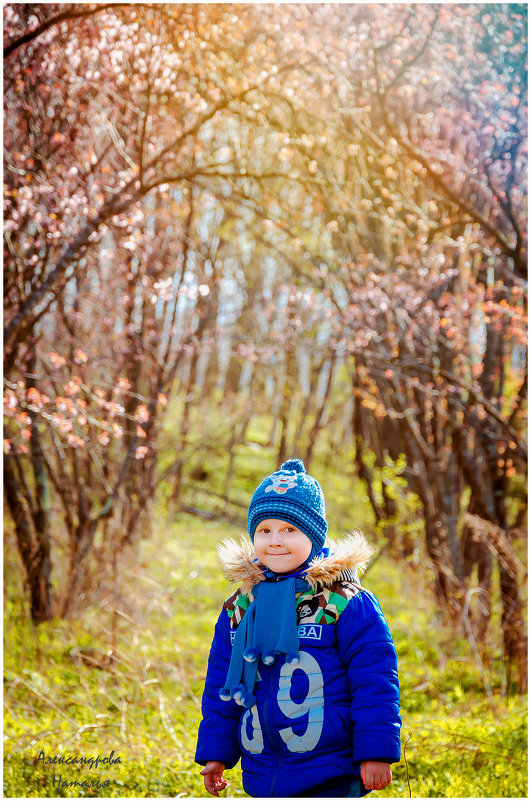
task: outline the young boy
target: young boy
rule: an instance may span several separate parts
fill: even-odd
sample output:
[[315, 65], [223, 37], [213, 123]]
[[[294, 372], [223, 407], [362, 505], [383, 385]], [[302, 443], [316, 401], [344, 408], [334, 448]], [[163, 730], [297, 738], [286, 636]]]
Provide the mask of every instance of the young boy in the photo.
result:
[[400, 727], [397, 659], [391, 636], [376, 598], [358, 584], [357, 573], [372, 555], [372, 548], [359, 532], [325, 548], [327, 526], [324, 497], [318, 482], [307, 474], [301, 460], [290, 460], [257, 487], [248, 510], [248, 531], [254, 550], [248, 542], [225, 541], [219, 548], [226, 575], [240, 586], [225, 602], [217, 623], [209, 658], [195, 761], [205, 767], [202, 773], [207, 791], [216, 797], [227, 784], [221, 775], [241, 758], [244, 790], [252, 797], [360, 797], [391, 782], [390, 763], [400, 761]]

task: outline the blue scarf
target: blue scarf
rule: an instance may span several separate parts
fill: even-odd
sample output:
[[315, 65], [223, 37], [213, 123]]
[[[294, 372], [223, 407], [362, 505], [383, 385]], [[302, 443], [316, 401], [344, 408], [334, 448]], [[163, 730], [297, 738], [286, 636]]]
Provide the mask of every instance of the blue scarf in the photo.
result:
[[[299, 648], [295, 595], [308, 589], [310, 585], [303, 577], [308, 567], [308, 562], [290, 574], [278, 574], [264, 568], [264, 579], [252, 588], [254, 599], [246, 611], [236, 631], [225, 685], [219, 692], [220, 698], [225, 701], [233, 699], [240, 705], [250, 709], [255, 704], [256, 700], [253, 694], [260, 656], [265, 665], [272, 664], [278, 654], [285, 654], [287, 664], [297, 664], [299, 660], [298, 652]], [[324, 548], [317, 555], [320, 559], [329, 555], [329, 548]], [[312, 553], [308, 561], [315, 557]]]

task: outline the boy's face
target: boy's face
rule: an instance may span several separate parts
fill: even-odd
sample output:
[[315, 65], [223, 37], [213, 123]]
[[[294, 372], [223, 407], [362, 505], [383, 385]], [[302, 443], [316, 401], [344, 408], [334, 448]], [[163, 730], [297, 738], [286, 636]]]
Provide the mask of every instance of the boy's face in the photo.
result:
[[312, 549], [312, 543], [306, 535], [291, 523], [277, 519], [267, 519], [260, 522], [255, 530], [254, 539], [254, 551], [260, 562], [276, 573], [287, 573], [294, 570], [306, 561]]

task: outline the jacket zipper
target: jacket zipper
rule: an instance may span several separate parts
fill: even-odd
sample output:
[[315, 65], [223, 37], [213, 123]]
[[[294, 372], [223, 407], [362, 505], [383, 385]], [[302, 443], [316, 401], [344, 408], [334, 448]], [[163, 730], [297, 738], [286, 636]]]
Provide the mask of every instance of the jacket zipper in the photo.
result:
[[[275, 743], [275, 740], [271, 733], [272, 729], [269, 724], [268, 708], [266, 703], [263, 704], [263, 716], [264, 732], [268, 740], [273, 757], [274, 764], [270, 787], [270, 791], [271, 797], [276, 797], [273, 791], [276, 780], [279, 767], [279, 761], [278, 750]], [[272, 665], [269, 671], [269, 665], [266, 672], [266, 691], [264, 691], [264, 695], [265, 699], [269, 696], [269, 692], [272, 676], [276, 671], [276, 661], [274, 666]]]

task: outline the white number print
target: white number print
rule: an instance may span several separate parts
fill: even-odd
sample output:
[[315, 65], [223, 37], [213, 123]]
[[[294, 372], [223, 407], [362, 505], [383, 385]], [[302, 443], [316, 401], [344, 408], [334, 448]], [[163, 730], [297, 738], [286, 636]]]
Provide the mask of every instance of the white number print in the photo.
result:
[[[323, 676], [317, 660], [305, 651], [299, 652], [300, 662], [294, 665], [284, 664], [280, 672], [277, 700], [281, 712], [287, 717], [294, 720], [307, 715], [307, 728], [301, 736], [296, 734], [291, 726], [278, 731], [290, 752], [299, 753], [311, 751], [317, 746], [322, 732], [324, 716]], [[258, 754], [262, 753], [264, 746], [263, 733], [256, 705], [244, 713], [241, 719], [240, 730], [242, 747], [249, 753]], [[298, 669], [304, 671], [308, 678], [309, 686], [306, 698], [300, 703], [294, 702], [291, 698], [291, 688], [293, 672]], [[247, 725], [250, 720], [252, 728], [252, 740], [247, 733]]]
[[[320, 738], [323, 726], [324, 714], [323, 676], [318, 663], [308, 652], [299, 652], [300, 659], [299, 663], [294, 665], [285, 664], [281, 667], [277, 700], [282, 713], [291, 719], [297, 719], [307, 714], [308, 718], [306, 731], [301, 735], [296, 735], [291, 727], [281, 730], [280, 735], [291, 752], [297, 753], [310, 751], [315, 748]], [[308, 694], [302, 702], [297, 703], [292, 700], [290, 695], [292, 674], [297, 668], [304, 671], [308, 677], [309, 683]]]
[[[247, 709], [241, 720], [241, 740], [243, 748], [249, 753], [258, 754], [262, 753], [264, 747], [263, 738], [263, 734], [261, 728], [256, 706], [254, 706], [250, 709]], [[253, 730], [253, 739], [249, 739], [246, 729], [249, 718], [251, 718], [251, 723]]]

